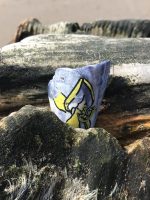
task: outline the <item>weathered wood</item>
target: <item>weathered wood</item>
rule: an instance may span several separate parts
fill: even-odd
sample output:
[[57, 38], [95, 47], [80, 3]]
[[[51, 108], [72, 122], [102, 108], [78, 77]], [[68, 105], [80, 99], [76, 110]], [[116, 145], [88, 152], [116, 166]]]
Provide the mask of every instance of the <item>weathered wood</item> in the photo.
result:
[[[39, 35], [27, 38], [21, 42], [9, 45], [2, 48], [0, 52], [0, 87], [10, 87], [11, 84], [17, 85], [23, 84], [31, 82], [35, 82], [50, 79], [54, 73], [55, 69], [62, 66], [69, 67], [76, 67], [83, 66], [87, 64], [91, 64], [99, 62], [99, 60], [109, 59], [112, 63], [113, 67], [112, 74], [118, 76], [124, 76], [124, 70], [126, 77], [133, 79], [134, 73], [139, 76], [136, 80], [141, 80], [141, 76], [144, 77], [144, 83], [149, 83], [150, 80], [147, 81], [147, 76], [150, 70], [148, 66], [150, 59], [149, 55], [150, 51], [150, 39], [101, 39], [95, 36], [77, 35]], [[129, 72], [130, 72], [132, 68], [137, 71], [132, 73], [131, 77]], [[128, 65], [124, 66], [124, 64], [130, 64], [130, 68]], [[141, 68], [145, 70], [140, 71]], [[120, 74], [116, 74], [119, 72]]]
[[150, 20], [130, 20], [126, 19], [128, 20], [99, 20], [92, 23], [84, 23], [80, 28], [80, 30], [87, 34], [102, 36], [109, 37], [122, 37], [133, 38], [146, 37], [150, 37]]
[[106, 128], [106, 130], [110, 132], [117, 137], [121, 139], [124, 144], [129, 142], [129, 143], [136, 139], [136, 138], [140, 138], [144, 135], [143, 134], [147, 135], [149, 134], [150, 126], [149, 122], [150, 120], [150, 85], [148, 84], [142, 84], [138, 85], [130, 86], [123, 81], [123, 79], [118, 78], [118, 81], [117, 79], [112, 82], [111, 83], [107, 89], [105, 95], [105, 100], [102, 106], [102, 114], [100, 114], [98, 119], [97, 122], [97, 126], [101, 126]]
[[13, 39], [9, 42], [12, 43], [18, 42], [25, 38], [33, 35], [44, 34], [65, 34], [74, 33], [81, 29], [78, 23], [62, 22], [55, 23], [50, 25], [43, 25], [38, 19], [34, 18], [28, 18], [30, 19], [26, 19], [19, 24]]
[[[27, 106], [5, 118], [0, 121], [0, 169], [1, 173], [0, 186], [0, 198], [4, 199], [13, 198], [22, 198], [26, 199], [29, 197], [45, 196], [50, 198], [50, 189], [56, 199], [66, 199], [66, 194], [72, 196], [71, 189], [75, 187], [74, 183], [78, 180], [79, 189], [76, 193], [76, 197], [87, 184], [89, 187], [88, 194], [98, 188], [98, 199], [111, 198], [117, 199], [134, 198], [138, 199], [144, 196], [143, 200], [149, 197], [149, 149], [149, 139], [144, 137], [149, 136], [150, 126], [150, 62], [149, 53], [150, 41], [147, 39], [130, 40], [126, 39], [122, 40], [101, 39], [91, 36], [52, 36], [39, 36], [27, 39], [19, 43], [4, 47], [1, 51], [0, 76], [0, 116], [13, 111], [25, 104], [32, 104], [48, 106], [47, 89], [48, 80], [53, 76], [55, 69], [62, 66], [69, 67], [76, 67], [91, 63], [96, 63], [103, 59], [110, 59], [112, 62], [111, 74], [110, 78], [96, 126], [103, 127], [119, 139], [121, 143], [128, 151], [128, 158], [116, 139], [102, 129], [91, 129], [87, 130], [77, 129], [72, 129], [58, 120], [58, 118], [47, 109], [37, 108], [31, 106]], [[138, 144], [132, 141], [142, 138]], [[67, 169], [67, 176], [61, 169]], [[85, 182], [81, 185], [80, 177]], [[15, 189], [11, 191], [11, 184]], [[135, 174], [138, 174], [137, 179]], [[24, 182], [21, 181], [23, 177]]]
[[20, 41], [25, 38], [32, 35], [43, 34], [71, 34], [69, 33], [86, 34], [95, 35], [103, 37], [103, 36], [108, 37], [115, 37], [119, 38], [121, 37], [125, 38], [125, 37], [129, 38], [150, 37], [150, 20], [119, 20], [115, 21], [111, 20], [100, 20], [90, 23], [83, 23], [81, 26], [77, 23], [63, 22], [59, 22], [54, 24], [48, 25], [43, 25], [38, 19], [34, 18], [29, 18], [20, 23], [13, 39], [11, 42], [12, 43]]
[[48, 106], [48, 99], [46, 83], [42, 84], [42, 83], [37, 84], [15, 88], [5, 90], [1, 91], [0, 96], [0, 117], [1, 119], [4, 115], [5, 116], [15, 110], [17, 110], [23, 106], [29, 104], [39, 106], [37, 105], [44, 106]]
[[[126, 157], [126, 154], [118, 143], [118, 141], [103, 129], [91, 129], [87, 130], [70, 128], [70, 127], [63, 123], [52, 113], [48, 109], [38, 108], [31, 106], [25, 106], [17, 112], [12, 114], [0, 121], [0, 168], [1, 172], [0, 185], [0, 199], [6, 200], [10, 199], [53, 199], [62, 200], [71, 199], [73, 194], [76, 198], [73, 199], [87, 199], [86, 194], [91, 193], [94, 189], [99, 199], [103, 199], [110, 194], [112, 188], [117, 182], [123, 184], [124, 172], [124, 161]], [[81, 192], [84, 194], [81, 188], [77, 191], [73, 183], [78, 182], [82, 188], [87, 188], [88, 193], [85, 193], [86, 198], [82, 198]], [[11, 186], [15, 188], [13, 190], [9, 190]], [[24, 181], [22, 182], [22, 176]]]
[[11, 42], [12, 43], [21, 41], [23, 39], [32, 35], [42, 34], [44, 31], [44, 27], [40, 22], [39, 20], [35, 18], [30, 18], [32, 19], [23, 20], [25, 21], [21, 22], [17, 29], [17, 30], [13, 39]]
[[[1, 59], [0, 66], [0, 88], [1, 92], [0, 101], [0, 117], [27, 104], [48, 106], [47, 89], [48, 82], [52, 77], [57, 67], [70, 67], [72, 68], [82, 66], [99, 62], [99, 60], [108, 59], [112, 62], [111, 74], [109, 86], [105, 94], [103, 105], [104, 108], [99, 117], [96, 126], [101, 127], [105, 127], [108, 131], [113, 133], [117, 137], [125, 139], [130, 137], [132, 141], [133, 134], [140, 138], [142, 133], [147, 134], [150, 128], [149, 124], [150, 108], [150, 59], [149, 55], [150, 51], [150, 39], [101, 39], [95, 36], [75, 35], [41, 35], [28, 38], [19, 43], [9, 45], [1, 49], [0, 55]], [[135, 136], [133, 136], [134, 141]]]

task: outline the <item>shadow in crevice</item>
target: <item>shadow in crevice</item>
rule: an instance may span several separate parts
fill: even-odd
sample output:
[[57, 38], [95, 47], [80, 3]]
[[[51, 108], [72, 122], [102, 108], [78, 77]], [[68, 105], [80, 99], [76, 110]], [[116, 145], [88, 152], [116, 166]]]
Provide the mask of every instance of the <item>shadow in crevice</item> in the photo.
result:
[[147, 99], [150, 99], [150, 86], [149, 84], [135, 85], [130, 85], [129, 80], [121, 77], [113, 77], [109, 84], [107, 89], [106, 90], [104, 98], [109, 104], [109, 110], [106, 110], [110, 113], [111, 112], [119, 112], [134, 111], [138, 109], [141, 109], [146, 108], [150, 106], [150, 101]]
[[43, 84], [47, 85], [49, 80], [52, 79], [52, 78], [54, 74], [52, 71], [52, 69], [50, 69], [46, 71], [44, 70], [44, 66], [42, 70], [41, 67], [37, 66], [29, 69], [24, 66], [8, 66], [6, 71], [5, 67], [2, 66], [0, 70], [0, 91], [3, 91], [11, 89], [20, 88], [21, 86], [29, 88], [28, 87], [30, 86], [32, 89], [32, 85], [39, 84]]

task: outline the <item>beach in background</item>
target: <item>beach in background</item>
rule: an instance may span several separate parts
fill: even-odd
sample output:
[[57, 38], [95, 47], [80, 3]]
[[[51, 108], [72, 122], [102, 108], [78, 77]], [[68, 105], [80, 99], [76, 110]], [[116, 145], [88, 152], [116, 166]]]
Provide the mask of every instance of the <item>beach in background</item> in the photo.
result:
[[79, 22], [80, 23], [86, 22], [90, 22], [101, 19], [110, 19], [114, 20], [119, 19], [150, 19], [150, 0], [0, 0], [0, 47], [6, 45], [13, 37], [19, 23], [25, 19], [32, 17], [38, 18], [43, 24], [50, 24], [61, 21]]

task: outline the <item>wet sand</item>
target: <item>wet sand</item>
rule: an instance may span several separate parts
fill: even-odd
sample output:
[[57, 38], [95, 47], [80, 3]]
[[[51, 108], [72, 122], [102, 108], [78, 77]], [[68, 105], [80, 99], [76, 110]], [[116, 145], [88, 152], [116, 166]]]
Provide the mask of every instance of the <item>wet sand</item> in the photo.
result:
[[23, 20], [30, 17], [34, 17], [38, 18], [41, 22], [45, 24], [49, 24], [54, 23], [60, 21], [76, 21], [81, 23], [84, 22], [89, 22], [100, 19], [126, 19], [124, 18], [131, 19], [131, 18], [138, 19], [150, 19], [150, 0], [123, 0], [125, 1], [119, 0], [76, 0], [0, 0], [0, 47], [8, 43], [12, 38], [16, 30], [19, 23]]

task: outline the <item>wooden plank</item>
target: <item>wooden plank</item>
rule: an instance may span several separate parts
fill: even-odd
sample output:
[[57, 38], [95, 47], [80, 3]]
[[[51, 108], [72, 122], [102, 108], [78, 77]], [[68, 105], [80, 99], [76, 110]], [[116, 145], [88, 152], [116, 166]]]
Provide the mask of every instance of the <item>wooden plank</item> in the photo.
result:
[[[150, 40], [148, 39], [103, 39], [96, 36], [80, 35], [39, 35], [37, 36], [29, 37], [19, 43], [12, 44], [4, 47], [0, 50], [0, 87], [10, 87], [11, 84], [16, 85], [35, 82], [49, 79], [53, 76], [55, 69], [63, 66], [72, 68], [86, 65], [91, 63], [92, 64], [97, 63], [101, 60], [105, 60], [107, 59], [111, 61], [114, 71], [114, 76], [117, 76], [117, 74], [115, 75], [119, 69], [123, 70], [121, 76], [124, 76], [124, 72], [125, 68], [130, 79], [133, 78], [133, 73], [131, 77], [129, 72], [133, 66], [139, 75], [145, 76], [150, 70], [148, 66], [150, 62]], [[146, 70], [139, 71], [137, 70], [141, 68], [146, 69]], [[128, 64], [130, 64], [130, 69], [128, 65]]]

